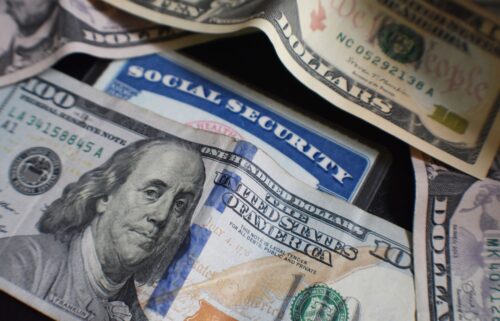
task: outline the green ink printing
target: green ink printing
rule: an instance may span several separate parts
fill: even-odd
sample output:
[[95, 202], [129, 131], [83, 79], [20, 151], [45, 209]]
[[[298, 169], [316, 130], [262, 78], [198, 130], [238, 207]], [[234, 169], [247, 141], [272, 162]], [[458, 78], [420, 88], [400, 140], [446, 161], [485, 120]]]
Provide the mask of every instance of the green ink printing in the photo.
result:
[[290, 313], [292, 321], [313, 321], [317, 320], [340, 321], [347, 321], [349, 316], [348, 309], [345, 301], [339, 293], [324, 284], [315, 284], [301, 291], [293, 300]]

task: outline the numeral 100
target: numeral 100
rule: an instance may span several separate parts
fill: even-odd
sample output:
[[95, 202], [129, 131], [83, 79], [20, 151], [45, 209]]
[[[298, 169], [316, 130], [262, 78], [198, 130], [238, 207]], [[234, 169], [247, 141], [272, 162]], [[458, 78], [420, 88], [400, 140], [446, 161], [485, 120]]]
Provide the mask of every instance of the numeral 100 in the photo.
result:
[[52, 101], [56, 106], [67, 109], [72, 107], [76, 101], [74, 96], [67, 92], [59, 88], [48, 83], [44, 82], [37, 78], [31, 78], [26, 82], [22, 85], [22, 89], [31, 93], [42, 99]]

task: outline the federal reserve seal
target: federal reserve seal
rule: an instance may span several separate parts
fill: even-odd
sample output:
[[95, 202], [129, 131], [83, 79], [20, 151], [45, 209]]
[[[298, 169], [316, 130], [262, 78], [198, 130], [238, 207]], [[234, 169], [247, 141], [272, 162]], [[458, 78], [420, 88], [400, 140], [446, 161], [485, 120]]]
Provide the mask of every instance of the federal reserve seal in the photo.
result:
[[315, 284], [301, 291], [293, 300], [291, 307], [291, 319], [294, 321], [314, 321], [318, 320], [339, 321], [348, 321], [348, 309], [345, 301], [339, 293], [323, 284]]
[[417, 61], [421, 58], [424, 52], [424, 41], [423, 37], [413, 30], [405, 25], [392, 23], [381, 27], [378, 33], [378, 43], [383, 52], [391, 58], [402, 63], [409, 63]]
[[60, 159], [56, 153], [50, 149], [45, 147], [33, 147], [21, 152], [14, 160], [10, 167], [9, 174], [10, 181], [13, 187], [19, 192], [26, 195], [36, 195], [43, 194], [54, 186], [58, 180], [61, 174], [61, 163]]

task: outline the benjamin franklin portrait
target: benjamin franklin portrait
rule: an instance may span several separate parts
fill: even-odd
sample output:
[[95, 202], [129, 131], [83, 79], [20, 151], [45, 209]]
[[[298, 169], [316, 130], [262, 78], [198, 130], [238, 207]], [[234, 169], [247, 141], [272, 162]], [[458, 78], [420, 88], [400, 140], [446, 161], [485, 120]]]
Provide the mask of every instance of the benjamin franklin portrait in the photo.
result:
[[0, 246], [3, 250], [0, 275], [11, 282], [73, 315], [86, 320], [147, 320], [138, 301], [135, 284], [151, 284], [160, 278], [187, 237], [194, 211], [200, 199], [205, 179], [205, 168], [199, 151], [194, 144], [173, 138], [140, 140], [117, 151], [100, 166], [85, 173], [75, 182], [68, 184], [60, 197], [47, 206], [38, 223], [39, 235], [17, 236], [0, 239]]

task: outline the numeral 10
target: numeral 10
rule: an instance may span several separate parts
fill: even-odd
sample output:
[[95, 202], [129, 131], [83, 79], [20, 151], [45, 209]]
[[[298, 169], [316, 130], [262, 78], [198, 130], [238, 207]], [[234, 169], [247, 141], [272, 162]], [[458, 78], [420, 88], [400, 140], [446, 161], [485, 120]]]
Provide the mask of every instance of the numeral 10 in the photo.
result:
[[375, 240], [376, 245], [375, 249], [370, 251], [370, 254], [399, 268], [403, 269], [412, 268], [412, 259], [410, 253], [407, 252], [397, 247], [394, 247], [390, 244], [384, 241], [380, 240]]

